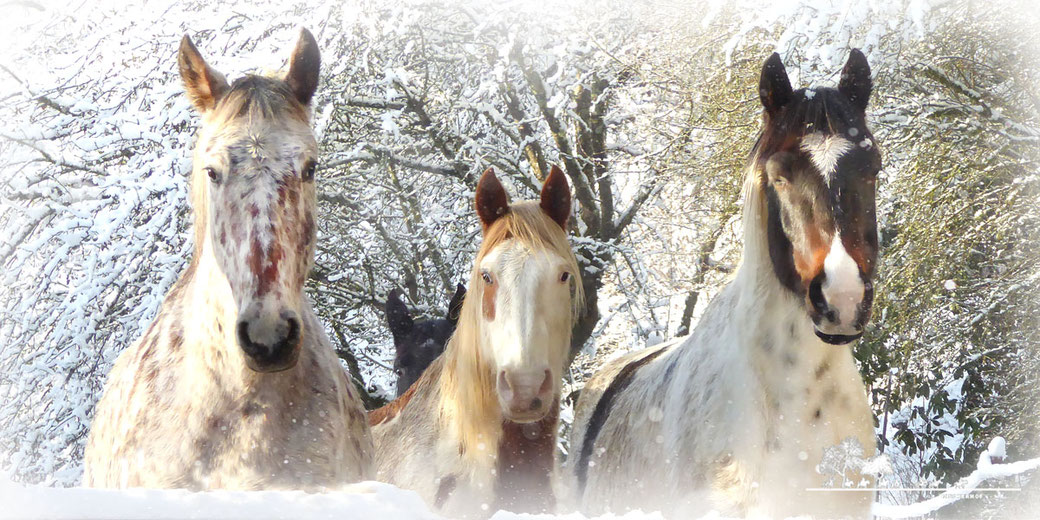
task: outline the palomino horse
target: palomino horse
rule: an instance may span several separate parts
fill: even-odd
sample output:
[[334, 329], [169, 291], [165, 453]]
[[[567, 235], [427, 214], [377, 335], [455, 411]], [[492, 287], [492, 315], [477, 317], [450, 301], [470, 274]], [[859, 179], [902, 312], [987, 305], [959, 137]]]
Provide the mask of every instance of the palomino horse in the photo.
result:
[[304, 29], [294, 51], [284, 80], [249, 75], [228, 85], [220, 73], [208, 66], [186, 35], [180, 44], [179, 67], [189, 98], [202, 116], [191, 179], [195, 224], [195, 253], [189, 266], [171, 290], [145, 336], [121, 354], [110, 373], [104, 394], [97, 406], [85, 455], [85, 485], [102, 487], [207, 488], [253, 489], [274, 487], [316, 489], [370, 478], [374, 451], [364, 411], [302, 289], [315, 257], [315, 171], [317, 143], [310, 126], [310, 102], [318, 83], [319, 53], [314, 37]]
[[398, 398], [418, 380], [425, 369], [442, 353], [447, 342], [456, 328], [466, 291], [462, 284], [457, 284], [456, 290], [449, 303], [445, 318], [415, 321], [397, 289], [392, 289], [388, 295], [385, 308], [387, 322], [392, 334], [395, 348], [394, 371], [397, 377], [396, 388]]
[[449, 517], [480, 517], [501, 509], [516, 511], [549, 511], [556, 506], [551, 484], [559, 406], [560, 381], [566, 362], [573, 322], [582, 301], [578, 265], [564, 231], [571, 209], [569, 188], [563, 172], [554, 167], [541, 190], [540, 202], [528, 201], [510, 204], [506, 192], [490, 169], [481, 177], [476, 190], [476, 208], [483, 226], [483, 240], [475, 261], [458, 325], [444, 352], [402, 397], [369, 414], [376, 446], [376, 478], [415, 491]]
[[735, 277], [709, 305], [690, 337], [627, 355], [604, 366], [582, 391], [571, 436], [571, 458], [567, 462], [568, 487], [586, 512], [642, 508], [684, 517], [714, 509], [731, 514], [780, 518], [808, 514], [826, 518], [869, 515], [872, 492], [816, 492], [809, 489], [872, 482], [856, 471], [856, 461], [874, 454], [873, 421], [864, 386], [848, 344], [860, 337], [870, 315], [877, 246], [874, 195], [881, 156], [864, 119], [871, 88], [870, 69], [863, 54], [854, 49], [843, 71], [838, 88], [792, 90], [786, 71], [776, 53], [764, 64], [759, 90], [765, 110], [763, 130], [753, 151], [745, 187], [743, 259]]

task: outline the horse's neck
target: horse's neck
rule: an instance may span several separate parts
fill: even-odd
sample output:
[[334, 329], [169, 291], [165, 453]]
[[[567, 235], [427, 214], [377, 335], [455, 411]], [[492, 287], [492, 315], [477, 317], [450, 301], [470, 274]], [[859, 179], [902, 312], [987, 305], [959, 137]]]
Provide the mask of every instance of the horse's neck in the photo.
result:
[[[517, 511], [544, 512], [554, 510], [555, 502], [549, 476], [554, 463], [559, 407], [558, 396], [550, 413], [540, 421], [527, 424], [513, 423], [505, 420], [498, 405], [492, 370], [483, 365], [471, 349], [479, 349], [479, 345], [460, 346], [449, 343], [440, 366], [440, 390], [435, 415], [440, 421], [441, 432], [433, 432], [443, 441], [452, 443], [440, 447], [452, 458], [458, 458], [458, 468], [482, 494], [494, 492], [494, 508]], [[464, 330], [459, 339], [476, 340]]]
[[757, 185], [749, 182], [745, 187], [744, 238], [744, 250], [740, 267], [730, 289], [734, 291], [732, 315], [739, 319], [728, 319], [738, 347], [744, 349], [765, 390], [769, 392], [777, 392], [808, 384], [821, 364], [832, 358], [844, 356], [852, 360], [849, 348], [827, 345], [817, 338], [800, 298], [782, 285], [774, 272], [766, 234], [766, 208], [763, 194]]

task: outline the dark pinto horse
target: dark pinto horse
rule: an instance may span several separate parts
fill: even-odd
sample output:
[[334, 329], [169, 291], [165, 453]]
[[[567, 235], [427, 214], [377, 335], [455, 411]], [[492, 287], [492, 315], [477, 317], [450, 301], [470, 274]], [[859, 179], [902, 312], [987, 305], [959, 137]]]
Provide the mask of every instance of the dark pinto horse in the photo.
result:
[[871, 313], [872, 285], [878, 249], [875, 213], [875, 180], [881, 164], [880, 152], [866, 124], [865, 112], [872, 84], [865, 55], [853, 49], [836, 88], [793, 89], [778, 54], [768, 58], [761, 72], [759, 92], [764, 109], [764, 127], [751, 155], [745, 189], [743, 259], [735, 277], [709, 305], [691, 336], [628, 355], [605, 365], [588, 383], [581, 394], [571, 434], [571, 453], [566, 474], [579, 506], [587, 513], [630, 509], [661, 510], [673, 517], [697, 517], [712, 508], [728, 515], [774, 518], [809, 515], [819, 518], [869, 517], [872, 491], [812, 492], [812, 488], [871, 485], [872, 479], [859, 473], [859, 462], [874, 454], [873, 416], [849, 344], [861, 336]]
[[393, 338], [395, 348], [394, 371], [397, 378], [395, 396], [399, 397], [418, 380], [423, 372], [443, 351], [446, 344], [456, 327], [466, 291], [465, 286], [457, 283], [456, 290], [449, 303], [445, 318], [416, 321], [401, 297], [400, 290], [392, 289], [388, 295], [385, 307], [386, 318]]

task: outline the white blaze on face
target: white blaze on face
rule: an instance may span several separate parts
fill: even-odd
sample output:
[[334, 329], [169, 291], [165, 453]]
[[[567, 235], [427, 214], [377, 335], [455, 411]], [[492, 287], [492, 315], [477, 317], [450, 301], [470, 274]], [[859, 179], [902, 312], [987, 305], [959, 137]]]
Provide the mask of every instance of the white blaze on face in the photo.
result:
[[801, 142], [801, 149], [810, 156], [814, 164], [826, 180], [832, 175], [841, 157], [854, 147], [854, 143], [839, 135], [826, 135], [818, 132], [804, 136]]
[[480, 268], [494, 275], [496, 285], [494, 319], [484, 324], [497, 369], [508, 371], [521, 385], [528, 382], [518, 380], [531, 379], [530, 384], [538, 386], [544, 378], [544, 370], [549, 369], [557, 374], [569, 347], [570, 299], [569, 285], [559, 281], [563, 260], [550, 253], [532, 253], [515, 241], [507, 241], [482, 259]]
[[857, 263], [848, 253], [843, 245], [839, 234], [835, 233], [831, 247], [824, 261], [824, 269], [825, 279], [821, 287], [824, 298], [831, 308], [838, 313], [838, 323], [845, 325], [850, 325], [855, 321], [858, 314], [858, 306], [864, 300], [865, 288]]

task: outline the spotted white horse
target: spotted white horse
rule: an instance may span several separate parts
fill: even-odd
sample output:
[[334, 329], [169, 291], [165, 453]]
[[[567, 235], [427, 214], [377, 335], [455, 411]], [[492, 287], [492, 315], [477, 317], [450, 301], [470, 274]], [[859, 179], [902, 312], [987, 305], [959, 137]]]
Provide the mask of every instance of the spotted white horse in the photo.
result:
[[195, 223], [194, 258], [167, 296], [158, 314], [142, 338], [121, 354], [110, 372], [102, 399], [97, 405], [86, 450], [84, 483], [88, 486], [212, 489], [300, 488], [318, 489], [370, 478], [373, 452], [370, 430], [359, 398], [343, 370], [303, 290], [315, 253], [315, 172], [317, 145], [310, 121], [310, 102], [318, 84], [319, 52], [312, 34], [303, 30], [284, 79], [248, 75], [229, 85], [223, 76], [207, 64], [186, 35], [180, 44], [179, 67], [190, 100], [202, 117], [191, 180]]
[[568, 488], [584, 512], [622, 511], [628, 509], [661, 510], [677, 518], [716, 510], [726, 514], [781, 518], [808, 514], [823, 518], [868, 516], [873, 496], [869, 491], [821, 492], [813, 489], [872, 483], [857, 470], [857, 460], [874, 454], [873, 416], [849, 344], [859, 338], [871, 314], [872, 282], [878, 249], [874, 197], [881, 156], [864, 119], [871, 88], [870, 69], [863, 54], [853, 49], [837, 87], [793, 90], [778, 54], [768, 58], [761, 73], [760, 94], [764, 109], [764, 127], [751, 156], [745, 187], [743, 260], [734, 278], [708, 306], [690, 337], [627, 355], [604, 366], [586, 385], [578, 404], [566, 467]]

